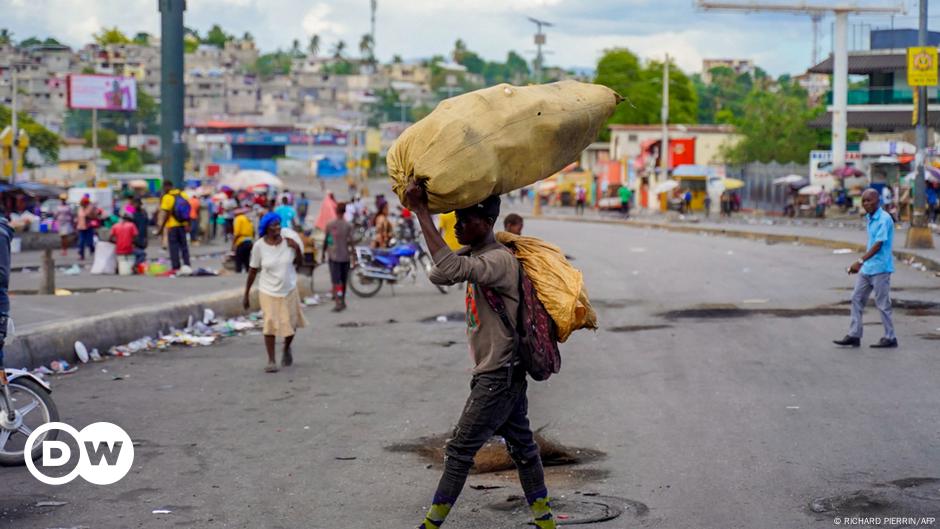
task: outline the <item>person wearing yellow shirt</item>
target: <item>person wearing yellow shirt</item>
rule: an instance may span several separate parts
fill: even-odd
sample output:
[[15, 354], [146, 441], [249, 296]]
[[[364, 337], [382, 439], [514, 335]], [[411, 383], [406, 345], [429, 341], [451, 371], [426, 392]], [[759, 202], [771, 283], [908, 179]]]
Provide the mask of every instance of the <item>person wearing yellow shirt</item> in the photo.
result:
[[160, 207], [162, 220], [156, 235], [162, 235], [166, 229], [170, 256], [173, 270], [181, 270], [181, 256], [182, 262], [187, 268], [191, 267], [187, 237], [187, 227], [190, 221], [188, 210], [184, 218], [178, 218], [177, 198], [181, 196], [186, 205], [186, 209], [190, 209], [188, 194], [178, 189], [174, 189], [173, 184], [169, 181], [164, 181], [163, 186], [164, 194], [161, 199]]
[[235, 265], [236, 273], [247, 272], [249, 267], [255, 229], [253, 224], [247, 214], [249, 210], [245, 207], [235, 211], [236, 215], [234, 219], [233, 230], [233, 241], [232, 248], [235, 258]]
[[440, 232], [447, 246], [453, 251], [460, 249], [463, 246], [458, 242], [455, 229], [457, 221], [456, 213], [452, 211], [439, 215], [439, 226]]

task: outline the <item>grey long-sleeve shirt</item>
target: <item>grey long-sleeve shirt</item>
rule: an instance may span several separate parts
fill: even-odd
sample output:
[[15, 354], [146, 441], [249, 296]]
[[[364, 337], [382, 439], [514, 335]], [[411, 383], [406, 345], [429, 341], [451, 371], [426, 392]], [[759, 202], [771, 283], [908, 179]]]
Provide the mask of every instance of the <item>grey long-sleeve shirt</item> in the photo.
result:
[[449, 285], [467, 281], [468, 285], [466, 296], [466, 316], [468, 340], [471, 356], [475, 364], [474, 374], [490, 372], [507, 365], [513, 357], [513, 334], [503, 323], [500, 317], [490, 306], [482, 292], [481, 287], [492, 289], [503, 298], [510, 321], [515, 327], [518, 307], [518, 260], [501, 244], [496, 242], [471, 250], [469, 255], [459, 255], [444, 247], [433, 255], [435, 266], [429, 278], [434, 284]]

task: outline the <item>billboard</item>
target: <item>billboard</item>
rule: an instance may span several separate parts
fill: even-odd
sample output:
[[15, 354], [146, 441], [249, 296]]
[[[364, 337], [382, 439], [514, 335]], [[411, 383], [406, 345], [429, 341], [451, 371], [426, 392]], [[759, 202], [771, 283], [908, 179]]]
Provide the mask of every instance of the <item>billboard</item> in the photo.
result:
[[68, 76], [68, 106], [72, 109], [96, 109], [100, 110], [133, 111], [137, 109], [137, 84], [134, 78], [105, 75], [93, 75], [77, 74]]

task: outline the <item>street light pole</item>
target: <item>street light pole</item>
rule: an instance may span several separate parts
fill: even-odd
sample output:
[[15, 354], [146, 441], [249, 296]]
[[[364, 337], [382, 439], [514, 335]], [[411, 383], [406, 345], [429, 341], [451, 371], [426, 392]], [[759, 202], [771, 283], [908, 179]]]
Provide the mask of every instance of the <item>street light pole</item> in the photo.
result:
[[18, 172], [17, 168], [18, 162], [18, 93], [17, 67], [14, 63], [11, 68], [12, 78], [12, 114], [11, 118], [12, 138], [11, 159], [12, 163], [10, 183], [16, 183]]
[[185, 149], [182, 136], [184, 124], [183, 104], [184, 100], [183, 59], [183, 16], [186, 6], [185, 0], [159, 0], [159, 10], [161, 14], [161, 150], [163, 177], [179, 189], [183, 184], [183, 172]]
[[[668, 128], [669, 114], [669, 56], [667, 52], [665, 59], [663, 70], [663, 80], [661, 113], [662, 131], [660, 153], [660, 163], [659, 174], [655, 181], [651, 181], [648, 189], [649, 197], [649, 205], [650, 209], [656, 209], [657, 199], [658, 198], [654, 190], [659, 181], [665, 181], [668, 175], [669, 163], [669, 132]], [[654, 169], [653, 174], [657, 173]]]
[[[907, 248], [934, 248], [933, 237], [927, 223], [927, 218], [925, 214], [925, 167], [927, 155], [927, 123], [928, 95], [926, 86], [917, 86], [917, 118], [916, 133], [917, 151], [915, 159], [916, 169], [916, 176], [912, 192], [913, 206], [911, 224], [907, 238]], [[919, 20], [918, 47], [927, 47], [927, 22], [928, 0], [919, 0]], [[935, 63], [932, 68], [938, 68]]]

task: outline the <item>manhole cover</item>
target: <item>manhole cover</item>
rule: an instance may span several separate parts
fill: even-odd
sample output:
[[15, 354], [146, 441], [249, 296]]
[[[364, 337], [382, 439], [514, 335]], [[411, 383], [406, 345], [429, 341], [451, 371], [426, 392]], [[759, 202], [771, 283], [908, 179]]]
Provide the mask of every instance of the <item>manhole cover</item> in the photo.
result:
[[[553, 512], [558, 525], [582, 525], [600, 523], [615, 519], [625, 514], [633, 518], [645, 515], [648, 511], [648, 507], [643, 503], [623, 498], [588, 493], [586, 494], [574, 493], [576, 494], [552, 499]], [[488, 504], [487, 508], [493, 511], [510, 513], [513, 518], [530, 516], [530, 511], [523, 497], [518, 495], [511, 495], [500, 501]]]

